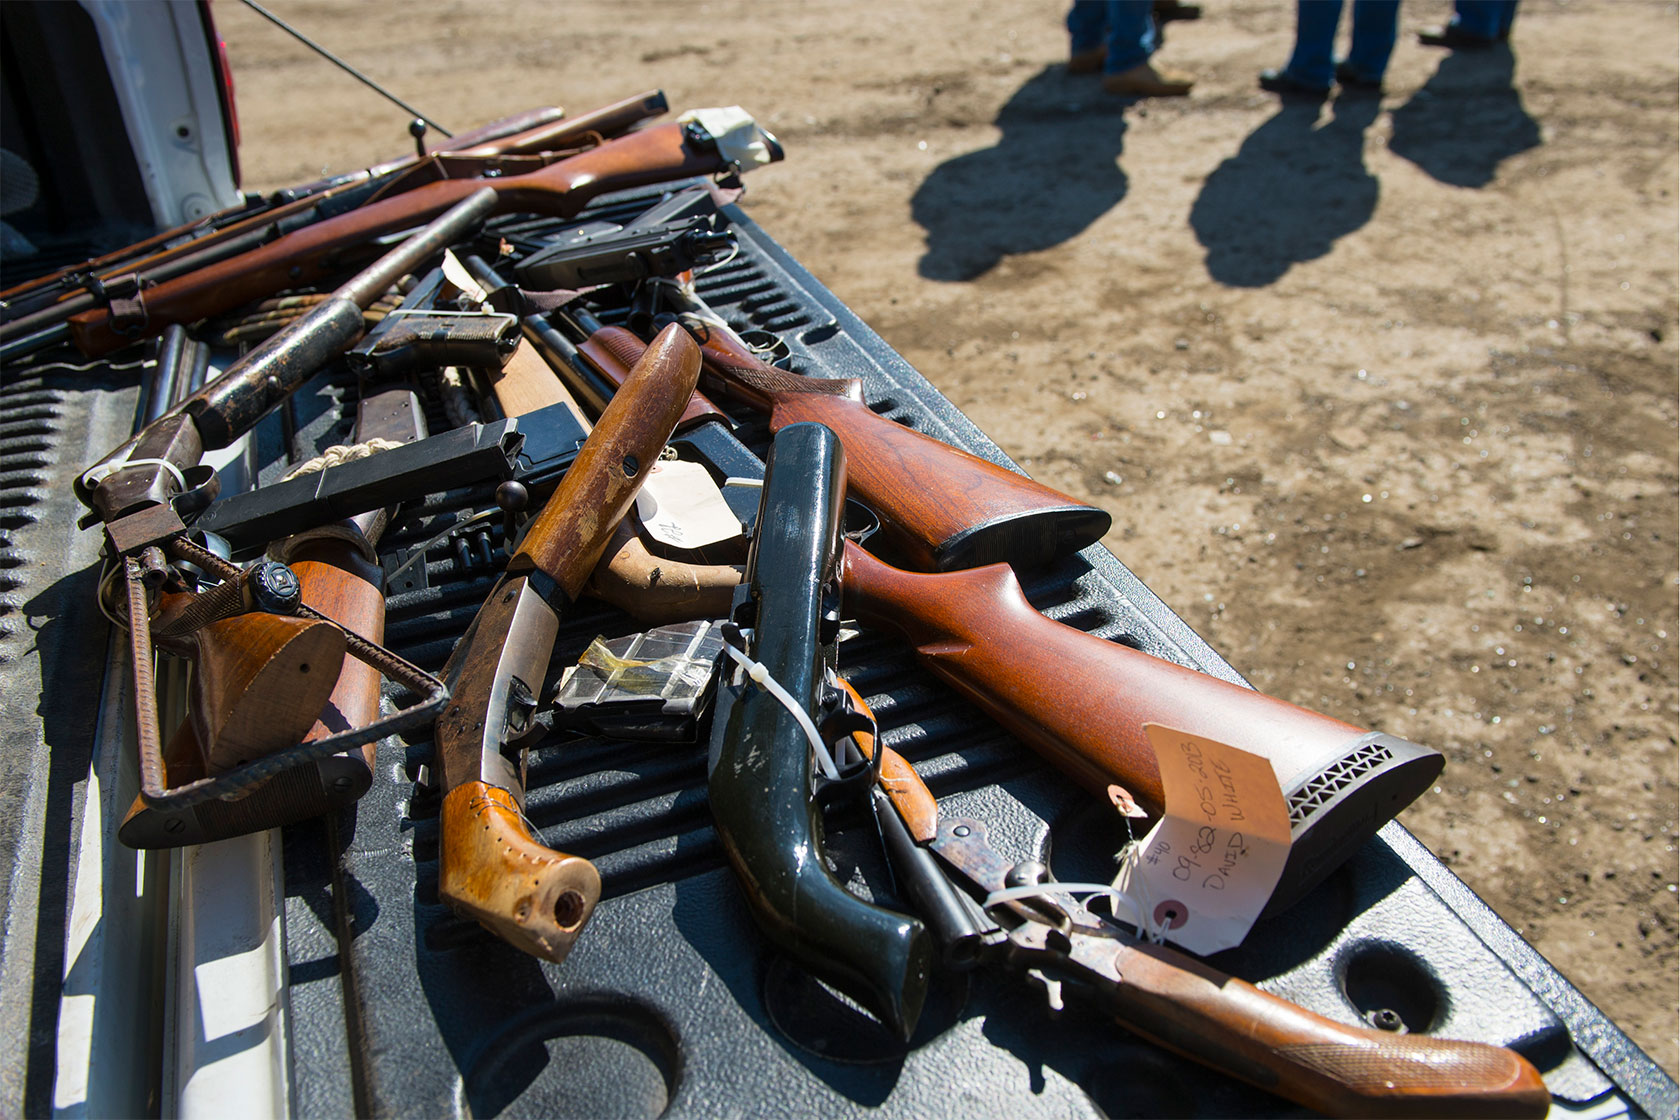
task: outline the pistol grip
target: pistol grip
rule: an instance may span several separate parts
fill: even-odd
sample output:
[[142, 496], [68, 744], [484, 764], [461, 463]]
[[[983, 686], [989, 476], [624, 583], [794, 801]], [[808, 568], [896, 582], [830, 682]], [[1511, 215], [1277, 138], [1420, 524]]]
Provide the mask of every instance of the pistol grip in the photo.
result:
[[546, 848], [530, 834], [512, 794], [503, 789], [476, 780], [456, 787], [443, 799], [439, 894], [460, 914], [472, 918], [504, 940], [526, 952], [556, 963], [563, 961], [600, 897], [600, 877], [594, 865], [585, 859]]

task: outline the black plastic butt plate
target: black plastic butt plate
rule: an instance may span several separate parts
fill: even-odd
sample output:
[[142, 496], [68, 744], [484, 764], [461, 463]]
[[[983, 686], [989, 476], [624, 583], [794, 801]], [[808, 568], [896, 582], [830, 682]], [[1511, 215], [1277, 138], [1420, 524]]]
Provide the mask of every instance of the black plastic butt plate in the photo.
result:
[[1292, 845], [1283, 872], [1263, 915], [1278, 913], [1294, 903], [1345, 862], [1381, 828], [1432, 785], [1443, 769], [1445, 760], [1439, 752], [1387, 734], [1373, 732], [1351, 742], [1348, 751], [1285, 794], [1292, 825]]

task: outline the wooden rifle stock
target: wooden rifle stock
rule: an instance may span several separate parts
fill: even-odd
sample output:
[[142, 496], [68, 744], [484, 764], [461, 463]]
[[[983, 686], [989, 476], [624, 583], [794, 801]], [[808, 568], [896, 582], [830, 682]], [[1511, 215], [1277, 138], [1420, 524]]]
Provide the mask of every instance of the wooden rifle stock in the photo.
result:
[[[618, 523], [606, 550], [589, 579], [586, 591], [644, 623], [655, 624], [727, 616], [743, 572], [742, 566], [696, 566], [653, 556], [641, 539], [629, 516]], [[571, 392], [559, 381], [560, 373], [550, 362], [561, 359], [545, 357], [527, 338], [492, 386], [506, 414], [516, 416], [553, 403], [564, 402], [588, 429], [589, 423]], [[627, 380], [631, 370], [599, 342], [588, 341], [576, 348], [615, 390]], [[678, 433], [697, 423], [723, 418], [724, 414], [694, 392], [674, 428]], [[516, 366], [526, 372], [518, 378], [509, 376]], [[638, 354], [646, 349], [637, 339]]]
[[[466, 179], [437, 181], [300, 229], [250, 251], [156, 285], [143, 293], [145, 320], [142, 333], [154, 333], [170, 323], [190, 323], [286, 288], [318, 284], [344, 270], [344, 254], [379, 236], [424, 223], [486, 185], [497, 191], [496, 212], [527, 212], [570, 218], [601, 193], [721, 171], [725, 162], [710, 145], [694, 143], [686, 127], [675, 123], [642, 129], [531, 173], [490, 180]], [[137, 336], [120, 333], [107, 309], [83, 311], [71, 318], [72, 338], [86, 355], [99, 356], [128, 344]]]
[[[202, 746], [203, 772], [214, 775], [297, 743], [316, 721], [333, 689], [346, 653], [343, 635], [329, 624], [304, 618], [255, 611], [213, 621], [178, 638], [158, 637], [159, 646], [194, 663], [188, 715], [196, 741]], [[193, 597], [184, 593], [166, 597], [159, 611], [164, 619]]]
[[[848, 490], [881, 518], [883, 539], [918, 566], [944, 571], [1000, 562], [1035, 567], [1094, 543], [1109, 529], [1109, 515], [1022, 475], [881, 416], [864, 403], [858, 380], [804, 377], [766, 364], [737, 335], [713, 321], [683, 320], [702, 342], [703, 379], [726, 395], [769, 414], [772, 433], [795, 422], [818, 421], [833, 429], [848, 453]], [[628, 330], [606, 326], [589, 339], [626, 364], [643, 344]]]
[[1417, 1035], [1399, 1035], [1341, 1024], [1275, 996], [1165, 946], [1126, 942], [1111, 961], [1092, 970], [1112, 974], [1117, 983], [1100, 997], [1122, 1025], [1167, 1048], [1332, 1117], [1405, 1118], [1422, 1116], [1538, 1118], [1547, 1115], [1552, 1098], [1536, 1069], [1516, 1051], [1494, 1045]]
[[1267, 910], [1281, 910], [1307, 891], [1432, 783], [1444, 764], [1437, 752], [1348, 724], [1053, 621], [1032, 608], [1010, 568], [1001, 564], [957, 573], [923, 574], [894, 569], [848, 541], [843, 568], [846, 611], [866, 625], [898, 635], [915, 649], [922, 664], [1088, 789], [1104, 796], [1117, 784], [1153, 813], [1163, 808], [1162, 778], [1144, 725], [1154, 723], [1214, 739], [1269, 759], [1290, 807], [1293, 832], [1290, 856]]

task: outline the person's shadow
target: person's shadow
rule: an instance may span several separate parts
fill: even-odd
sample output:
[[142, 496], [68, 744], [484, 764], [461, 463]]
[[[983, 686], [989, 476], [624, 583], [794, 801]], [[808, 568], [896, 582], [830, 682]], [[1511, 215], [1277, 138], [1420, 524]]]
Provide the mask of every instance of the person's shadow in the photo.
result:
[[926, 230], [927, 249], [918, 266], [919, 275], [933, 280], [968, 281], [983, 275], [1007, 256], [1044, 250], [1076, 236], [1125, 197], [1128, 179], [1117, 163], [1126, 126], [1123, 115], [1128, 102], [1111, 98], [1112, 105], [1092, 103], [1093, 95], [1070, 79], [1059, 63], [1046, 68], [1023, 85], [1000, 110], [995, 121], [1002, 133], [996, 146], [956, 157], [938, 166], [918, 188], [911, 202], [911, 217]]
[[1524, 109], [1519, 92], [1513, 87], [1514, 57], [1507, 43], [1500, 43], [1485, 51], [1452, 51], [1443, 58], [1435, 74], [1403, 106], [1393, 112], [1390, 151], [1410, 161], [1438, 181], [1453, 186], [1480, 188], [1492, 181], [1502, 161], [1542, 143], [1539, 125]]
[[1255, 130], [1234, 154], [1209, 175], [1190, 213], [1190, 225], [1206, 251], [1206, 266], [1212, 279], [1234, 287], [1261, 287], [1277, 281], [1293, 265], [1326, 255], [1338, 239], [1360, 228], [1373, 216], [1380, 184], [1364, 165], [1364, 132], [1381, 110], [1378, 97], [1338, 97], [1330, 106], [1331, 119], [1319, 125], [1321, 104], [1284, 100], [1278, 113]]

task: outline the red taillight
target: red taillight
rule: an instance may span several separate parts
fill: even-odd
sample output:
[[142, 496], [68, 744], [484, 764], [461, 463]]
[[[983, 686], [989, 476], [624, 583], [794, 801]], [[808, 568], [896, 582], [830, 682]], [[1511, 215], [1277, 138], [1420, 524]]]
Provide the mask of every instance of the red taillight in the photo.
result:
[[240, 134], [236, 106], [234, 81], [229, 64], [225, 40], [216, 35], [217, 57], [234, 145], [238, 146], [240, 142]]
[[225, 41], [216, 30], [211, 13], [210, 0], [201, 0], [200, 9], [206, 34], [214, 50], [220, 82], [219, 91], [222, 104], [233, 180], [236, 186], [240, 185], [242, 180], [238, 151], [241, 138], [237, 113], [234, 82]]

